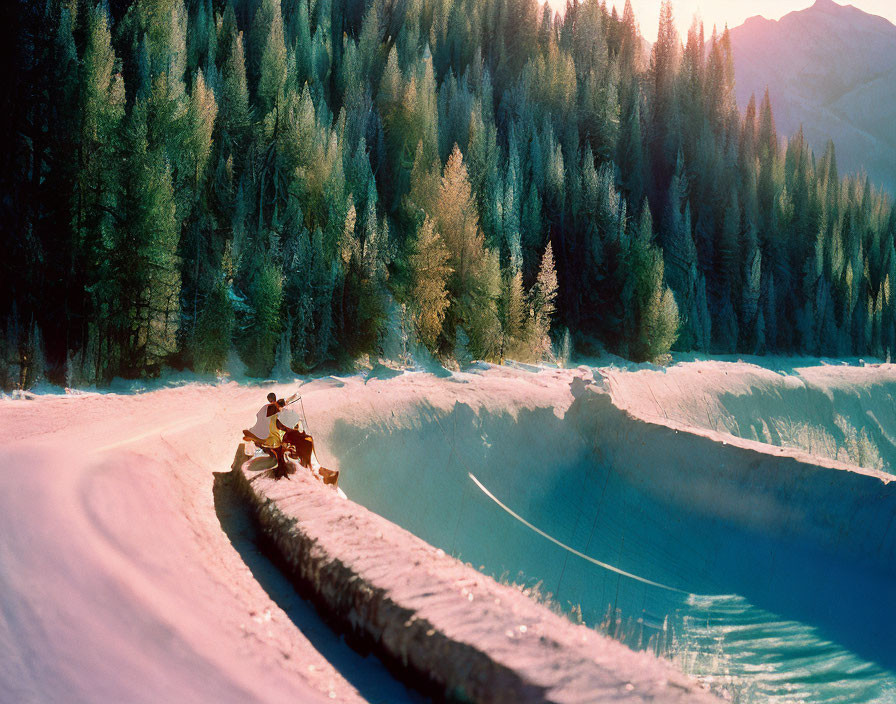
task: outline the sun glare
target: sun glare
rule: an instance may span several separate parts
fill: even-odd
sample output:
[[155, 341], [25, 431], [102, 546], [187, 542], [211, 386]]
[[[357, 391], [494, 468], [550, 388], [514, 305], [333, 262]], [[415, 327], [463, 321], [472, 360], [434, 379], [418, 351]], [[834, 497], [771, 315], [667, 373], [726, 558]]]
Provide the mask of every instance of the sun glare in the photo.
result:
[[[747, 3], [740, 0], [672, 0], [677, 29], [683, 36], [696, 15], [703, 21], [708, 36], [714, 24], [721, 30], [726, 24], [731, 28], [741, 24], [749, 17], [760, 15], [768, 19], [779, 19], [789, 12], [800, 10], [812, 4], [812, 0], [751, 0]], [[660, 0], [630, 0], [642, 34], [649, 41], [654, 41], [657, 35]], [[890, 0], [855, 0], [852, 4], [863, 11], [882, 16], [896, 24], [896, 4]], [[564, 13], [568, 0], [547, 0], [554, 10]], [[608, 6], [615, 6], [618, 12], [622, 13], [625, 0], [607, 1]]]

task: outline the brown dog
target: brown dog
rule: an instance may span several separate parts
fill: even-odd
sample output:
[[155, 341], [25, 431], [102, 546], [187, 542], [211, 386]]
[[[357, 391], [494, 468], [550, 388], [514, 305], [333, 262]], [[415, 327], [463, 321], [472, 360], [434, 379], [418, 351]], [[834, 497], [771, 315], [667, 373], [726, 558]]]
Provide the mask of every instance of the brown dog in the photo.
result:
[[[314, 452], [314, 442], [312, 436], [296, 428], [285, 430], [283, 437], [283, 445], [286, 449], [285, 456], [297, 458], [301, 465], [308, 469], [312, 469], [312, 456]], [[325, 485], [338, 486], [339, 471], [320, 467], [318, 471], [319, 477]]]
[[297, 429], [287, 429], [283, 434], [283, 445], [288, 446], [287, 454], [299, 460], [300, 464], [306, 468], [311, 469], [311, 460], [314, 450], [313, 437]]

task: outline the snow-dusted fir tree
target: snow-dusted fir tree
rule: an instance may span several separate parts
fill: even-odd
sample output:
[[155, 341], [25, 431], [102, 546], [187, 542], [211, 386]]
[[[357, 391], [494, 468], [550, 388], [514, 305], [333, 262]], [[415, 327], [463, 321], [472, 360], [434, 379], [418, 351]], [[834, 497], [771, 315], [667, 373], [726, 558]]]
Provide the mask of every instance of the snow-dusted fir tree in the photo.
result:
[[533, 356], [539, 360], [550, 348], [550, 341], [549, 334], [556, 309], [556, 302], [558, 290], [558, 282], [554, 260], [552, 243], [549, 242], [543, 254], [535, 283], [530, 293], [530, 303], [532, 311], [534, 325], [532, 346]]

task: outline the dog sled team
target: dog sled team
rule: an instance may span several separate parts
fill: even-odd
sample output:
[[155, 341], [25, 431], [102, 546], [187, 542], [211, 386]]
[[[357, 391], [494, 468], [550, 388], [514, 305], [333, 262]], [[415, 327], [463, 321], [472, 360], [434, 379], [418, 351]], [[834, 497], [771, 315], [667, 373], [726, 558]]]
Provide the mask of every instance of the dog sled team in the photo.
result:
[[251, 428], [243, 431], [244, 440], [252, 443], [261, 451], [276, 460], [277, 464], [273, 471], [274, 478], [286, 478], [297, 471], [297, 464], [306, 469], [314, 476], [325, 484], [336, 487], [338, 483], [339, 470], [330, 470], [319, 465], [315, 454], [313, 437], [306, 432], [301, 420], [291, 427], [285, 423], [282, 413], [288, 406], [301, 398], [297, 393], [288, 399], [278, 399], [275, 393], [268, 393], [267, 402], [256, 414], [256, 424]]

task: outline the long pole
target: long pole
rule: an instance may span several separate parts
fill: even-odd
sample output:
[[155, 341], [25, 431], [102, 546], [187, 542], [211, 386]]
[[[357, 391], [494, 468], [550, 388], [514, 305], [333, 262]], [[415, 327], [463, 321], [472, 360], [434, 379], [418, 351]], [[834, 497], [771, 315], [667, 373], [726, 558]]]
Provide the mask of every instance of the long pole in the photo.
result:
[[310, 431], [310, 427], [307, 421], [307, 417], [305, 412], [303, 400], [301, 396], [299, 396], [300, 404], [301, 404], [304, 427], [306, 434], [311, 435], [313, 434]]

